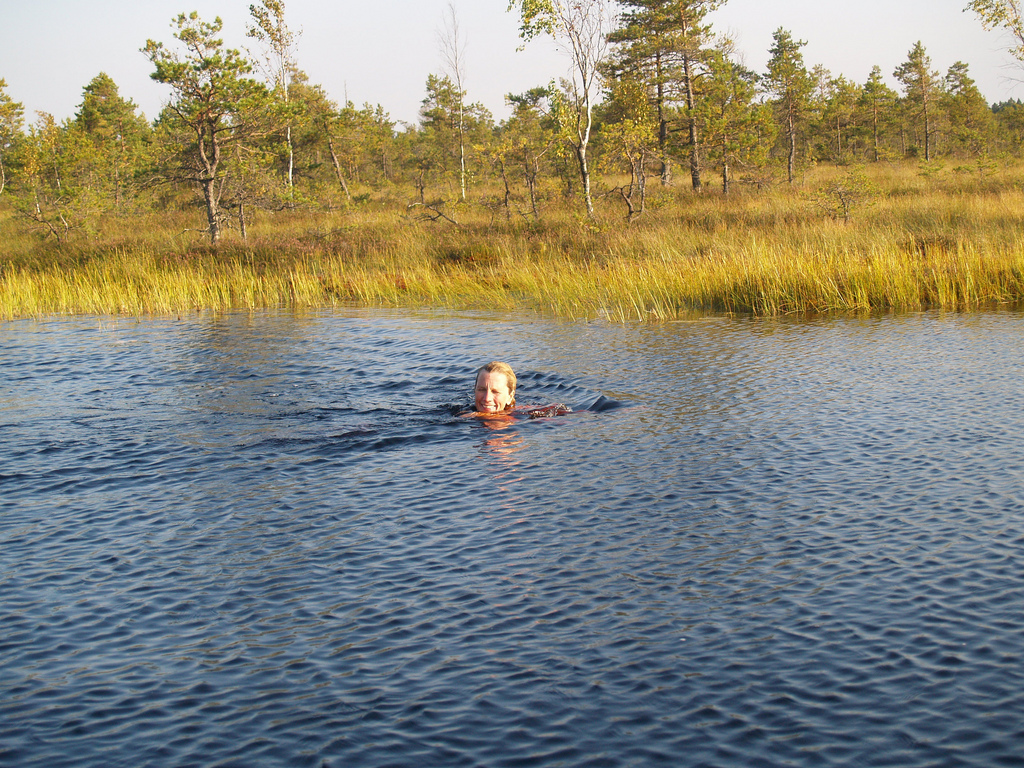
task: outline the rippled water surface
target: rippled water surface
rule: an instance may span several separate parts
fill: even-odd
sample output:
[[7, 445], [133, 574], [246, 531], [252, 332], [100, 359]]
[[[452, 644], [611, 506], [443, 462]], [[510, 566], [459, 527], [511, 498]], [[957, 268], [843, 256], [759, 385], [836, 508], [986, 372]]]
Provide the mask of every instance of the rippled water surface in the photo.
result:
[[[1013, 313], [790, 321], [720, 319], [642, 327], [516, 317], [365, 311], [315, 315], [199, 316], [191, 319], [22, 321], [0, 325], [0, 760], [3, 766], [892, 766], [1024, 765], [1024, 316]], [[455, 415], [469, 402], [473, 368], [492, 358], [508, 359], [520, 375], [519, 401], [573, 405], [567, 416], [496, 424]]]

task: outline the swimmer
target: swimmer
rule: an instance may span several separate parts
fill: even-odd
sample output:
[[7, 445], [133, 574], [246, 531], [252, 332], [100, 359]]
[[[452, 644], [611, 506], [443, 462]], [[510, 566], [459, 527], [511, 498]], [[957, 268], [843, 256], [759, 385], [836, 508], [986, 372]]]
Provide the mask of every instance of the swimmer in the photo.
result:
[[572, 411], [567, 405], [557, 403], [541, 407], [523, 408], [515, 409], [517, 378], [512, 368], [504, 362], [493, 361], [478, 369], [475, 386], [475, 412], [479, 415], [511, 415], [515, 412], [524, 414], [529, 418], [536, 418], [563, 415]]
[[499, 413], [510, 412], [515, 404], [515, 393], [517, 381], [515, 373], [508, 364], [494, 360], [478, 369], [475, 386], [475, 408], [478, 413]]

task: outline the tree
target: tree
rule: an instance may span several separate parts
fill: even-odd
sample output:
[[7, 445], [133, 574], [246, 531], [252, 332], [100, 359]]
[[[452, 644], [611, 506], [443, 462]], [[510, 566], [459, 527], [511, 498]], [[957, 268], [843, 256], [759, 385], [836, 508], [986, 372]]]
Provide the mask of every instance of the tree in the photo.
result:
[[[294, 51], [297, 36], [289, 29], [284, 19], [285, 7], [283, 0], [261, 0], [259, 5], [250, 5], [250, 15], [256, 23], [247, 30], [247, 35], [261, 42], [265, 45], [265, 58], [273, 92], [282, 101], [286, 112], [291, 100], [290, 95], [291, 81], [297, 70]], [[288, 155], [287, 166], [287, 182], [290, 196], [294, 196], [294, 183], [293, 178], [295, 162], [291, 120], [285, 127], [285, 141]]]
[[774, 140], [773, 127], [764, 107], [755, 103], [757, 92], [757, 75], [733, 61], [727, 50], [719, 49], [713, 52], [704, 101], [705, 131], [710, 160], [717, 160], [721, 168], [722, 193], [728, 195], [731, 188], [731, 170], [734, 165], [757, 166], [764, 164], [765, 155], [763, 138], [767, 136]]
[[11, 152], [23, 132], [23, 117], [24, 111], [22, 103], [14, 101], [5, 91], [7, 84], [5, 80], [0, 77], [0, 195], [4, 191], [7, 180], [7, 164], [5, 158]]
[[116, 83], [105, 73], [101, 72], [83, 89], [83, 99], [72, 124], [89, 139], [94, 149], [94, 167], [95, 187], [112, 196], [114, 207], [120, 207], [124, 200], [126, 191], [135, 178], [140, 174], [152, 131], [146, 119], [136, 113], [137, 107], [132, 100], [121, 97]]
[[931, 69], [931, 60], [921, 42], [917, 41], [908, 53], [908, 60], [894, 70], [894, 77], [903, 84], [906, 102], [913, 116], [922, 121], [923, 127], [924, 158], [926, 162], [931, 160], [931, 141], [933, 128], [932, 124], [935, 100], [939, 92], [939, 74]]
[[989, 30], [1001, 27], [1009, 33], [1013, 42], [1008, 50], [1011, 55], [1024, 64], [1024, 7], [1019, 0], [970, 0], [966, 9], [973, 10], [980, 18], [984, 27]]
[[860, 95], [860, 86], [840, 75], [836, 77], [828, 76], [824, 83], [821, 117], [829, 139], [833, 160], [837, 163], [842, 163], [850, 151], [850, 137], [856, 117], [856, 108]]
[[350, 174], [363, 183], [375, 181], [386, 184], [392, 182], [395, 138], [395, 123], [381, 105], [373, 106], [367, 103], [358, 111], [350, 101], [338, 114], [334, 122], [345, 162]]
[[994, 122], [992, 113], [985, 99], [968, 73], [968, 64], [957, 61], [949, 68], [944, 81], [943, 103], [950, 125], [951, 140], [955, 148], [971, 157], [979, 157], [984, 154]]
[[445, 28], [439, 35], [439, 43], [448, 79], [453, 83], [456, 100], [455, 111], [460, 165], [459, 174], [460, 195], [463, 203], [466, 199], [466, 120], [465, 87], [464, 83], [465, 73], [465, 52], [454, 4], [450, 3], [445, 21]]
[[648, 159], [657, 151], [657, 145], [655, 113], [647, 98], [645, 84], [633, 78], [624, 77], [613, 81], [610, 100], [607, 105], [616, 113], [603, 124], [600, 134], [603, 161], [616, 171], [627, 170], [630, 181], [612, 190], [619, 194], [627, 208], [627, 222], [631, 222], [644, 213], [646, 204], [646, 186]]
[[897, 99], [897, 94], [883, 80], [880, 67], [875, 65], [870, 72], [869, 77], [862, 89], [858, 103], [858, 110], [861, 114], [861, 122], [865, 131], [870, 125], [870, 131], [872, 158], [874, 162], [878, 162], [880, 157], [880, 145], [882, 134], [886, 126], [891, 123], [893, 113]]
[[723, 4], [726, 0], [622, 0], [620, 4], [627, 8], [620, 20], [620, 25], [608, 38], [618, 46], [614, 62], [614, 68], [646, 83], [651, 91], [651, 99], [657, 113], [658, 144], [662, 159], [662, 182], [666, 184], [671, 181], [671, 166], [668, 156], [668, 140], [671, 130], [670, 105], [677, 102], [683, 104], [683, 120], [688, 139], [691, 182], [694, 190], [699, 191], [701, 187], [701, 139], [698, 115], [700, 89], [697, 84], [702, 72], [706, 72], [707, 44], [710, 37], [710, 26], [704, 23], [705, 16]]
[[88, 166], [91, 149], [89, 141], [82, 131], [72, 124], [58, 125], [51, 114], [38, 113], [38, 121], [20, 143], [18, 155], [18, 172], [16, 182], [12, 187], [15, 210], [60, 242], [66, 241], [73, 231], [86, 225], [93, 216], [95, 195], [84, 181], [88, 176], [83, 167]]
[[[1024, 64], [1024, 7], [1019, 0], [971, 0], [968, 4], [967, 9], [973, 10], [980, 18], [984, 27], [989, 30], [1001, 28], [1009, 33], [1012, 41], [1008, 51], [1019, 63]], [[1020, 109], [1007, 110], [1001, 117], [1001, 123], [1009, 126], [1019, 136], [1021, 113]]]
[[[292, 132], [292, 156], [298, 154], [306, 158], [300, 173], [306, 174], [311, 184], [319, 180], [319, 172], [325, 164], [322, 158], [324, 147], [330, 156], [335, 178], [348, 201], [353, 200], [348, 181], [350, 170], [342, 167], [338, 152], [337, 137], [339, 118], [339, 107], [329, 98], [321, 86], [309, 86], [304, 76], [299, 73], [291, 85], [293, 104], [302, 106], [292, 112], [292, 118], [297, 113], [301, 115], [301, 120]], [[294, 184], [289, 189], [289, 197], [294, 199]]]
[[451, 78], [444, 76], [429, 75], [426, 85], [427, 94], [420, 111], [421, 123], [420, 137], [424, 143], [419, 154], [419, 168], [424, 182], [431, 174], [438, 173], [449, 181], [455, 179], [460, 191], [459, 197], [464, 200], [467, 171], [467, 140], [475, 134], [479, 137], [482, 129], [491, 125], [490, 113], [480, 104], [465, 104], [465, 95]]
[[225, 148], [252, 135], [259, 122], [256, 118], [267, 99], [266, 88], [247, 76], [252, 68], [237, 50], [225, 48], [222, 40], [217, 37], [223, 26], [218, 16], [213, 23], [203, 22], [196, 12], [177, 16], [175, 36], [185, 49], [183, 54], [169, 50], [161, 43], [149, 40], [142, 50], [155, 67], [152, 78], [171, 87], [175, 95], [166, 111], [168, 116], [192, 136], [186, 151], [191, 166], [185, 175], [200, 187], [205, 203], [210, 241], [213, 246], [218, 243], [221, 229], [218, 214], [219, 197], [217, 183]]
[[805, 118], [813, 82], [804, 65], [800, 50], [807, 42], [793, 40], [791, 33], [779, 27], [773, 35], [773, 45], [770, 51], [771, 57], [768, 63], [768, 71], [764, 79], [768, 91], [776, 96], [775, 107], [778, 120], [783, 129], [787, 142], [787, 161], [788, 181], [792, 185], [795, 175], [795, 163], [798, 134]]
[[508, 9], [519, 8], [521, 19], [520, 35], [526, 42], [546, 33], [569, 52], [572, 64], [571, 74], [559, 112], [559, 123], [572, 148], [578, 168], [587, 215], [591, 219], [595, 218], [591, 190], [591, 179], [587, 152], [594, 124], [593, 110], [600, 95], [600, 69], [606, 55], [608, 26], [610, 21], [610, 0], [512, 0]]
[[999, 127], [999, 134], [1009, 143], [1013, 150], [1019, 152], [1024, 143], [1024, 104], [1018, 99], [993, 105], [992, 109], [996, 123]]
[[502, 127], [499, 144], [495, 152], [498, 171], [506, 189], [506, 210], [511, 196], [510, 178], [520, 178], [526, 188], [529, 200], [529, 211], [533, 218], [539, 218], [539, 191], [542, 172], [557, 138], [548, 106], [551, 94], [550, 88], [538, 87], [521, 94], [508, 94], [505, 99], [513, 108], [513, 113]]

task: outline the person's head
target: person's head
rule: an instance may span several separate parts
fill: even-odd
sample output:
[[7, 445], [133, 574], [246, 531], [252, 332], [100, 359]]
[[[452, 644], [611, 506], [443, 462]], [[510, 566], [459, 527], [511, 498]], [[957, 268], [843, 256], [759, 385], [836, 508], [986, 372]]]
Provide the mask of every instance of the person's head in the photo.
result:
[[478, 369], [475, 386], [475, 407], [477, 412], [500, 412], [510, 410], [515, 405], [516, 376], [511, 367], [503, 362], [493, 361]]

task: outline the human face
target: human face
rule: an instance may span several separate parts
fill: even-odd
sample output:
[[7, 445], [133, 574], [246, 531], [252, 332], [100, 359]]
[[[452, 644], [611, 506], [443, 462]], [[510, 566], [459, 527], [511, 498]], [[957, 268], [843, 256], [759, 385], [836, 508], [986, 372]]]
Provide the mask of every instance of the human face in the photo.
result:
[[478, 412], [494, 413], [506, 410], [513, 400], [514, 392], [510, 391], [508, 379], [505, 374], [495, 371], [483, 371], [478, 375], [475, 391], [475, 407]]

